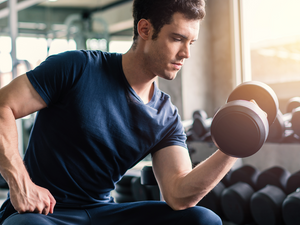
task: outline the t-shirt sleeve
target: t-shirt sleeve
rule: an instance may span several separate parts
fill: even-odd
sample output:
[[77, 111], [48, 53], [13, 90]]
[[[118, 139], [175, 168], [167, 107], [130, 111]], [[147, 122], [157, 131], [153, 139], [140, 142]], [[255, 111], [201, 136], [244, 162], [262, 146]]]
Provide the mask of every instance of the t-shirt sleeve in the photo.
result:
[[157, 144], [154, 147], [151, 152], [152, 154], [161, 149], [171, 146], [179, 146], [183, 147], [187, 149], [186, 138], [187, 140], [186, 135], [182, 124], [181, 121], [180, 115], [177, 113], [177, 109], [176, 108], [174, 115], [172, 115], [172, 121], [169, 125], [169, 127], [168, 131], [164, 136], [162, 140]]
[[71, 87], [77, 82], [81, 75], [84, 71], [87, 63], [87, 58], [86, 54], [82, 51], [69, 51], [55, 55], [49, 56], [47, 59], [34, 69], [26, 73], [29, 80], [35, 89], [43, 99], [48, 106], [56, 102], [62, 95], [66, 94]]

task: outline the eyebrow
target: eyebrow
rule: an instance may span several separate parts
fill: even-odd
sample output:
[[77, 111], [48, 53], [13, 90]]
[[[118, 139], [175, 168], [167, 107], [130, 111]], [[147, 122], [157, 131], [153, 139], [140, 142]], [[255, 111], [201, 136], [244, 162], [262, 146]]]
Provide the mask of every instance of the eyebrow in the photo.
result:
[[[187, 36], [177, 33], [172, 33], [172, 35], [180, 36], [181, 37], [185, 39], [188, 39]], [[196, 39], [191, 40], [194, 42], [198, 40]]]

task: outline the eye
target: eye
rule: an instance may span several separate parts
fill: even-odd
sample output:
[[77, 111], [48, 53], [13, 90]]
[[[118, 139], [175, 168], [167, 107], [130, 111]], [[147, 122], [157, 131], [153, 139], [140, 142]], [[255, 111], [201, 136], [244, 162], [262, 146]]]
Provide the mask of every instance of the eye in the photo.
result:
[[173, 38], [174, 41], [179, 42], [182, 40], [179, 38]]

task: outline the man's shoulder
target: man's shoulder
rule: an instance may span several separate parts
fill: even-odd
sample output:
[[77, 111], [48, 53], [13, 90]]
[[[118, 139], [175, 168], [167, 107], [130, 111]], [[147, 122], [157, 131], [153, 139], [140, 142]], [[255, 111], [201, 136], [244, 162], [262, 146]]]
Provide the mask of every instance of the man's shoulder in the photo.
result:
[[115, 53], [109, 52], [98, 50], [76, 50], [74, 51], [75, 53], [73, 54], [81, 54], [91, 57], [100, 57], [106, 59], [110, 59], [117, 58], [121, 57], [121, 54], [119, 53]]
[[93, 59], [98, 59], [100, 58], [105, 59], [109, 59], [120, 58], [121, 56], [121, 54], [117, 53], [103, 52], [105, 51], [95, 50], [69, 50], [71, 51], [67, 51], [53, 55], [50, 56], [50, 58], [52, 57], [56, 57], [65, 58], [71, 60], [81, 58], [88, 58], [92, 60]]

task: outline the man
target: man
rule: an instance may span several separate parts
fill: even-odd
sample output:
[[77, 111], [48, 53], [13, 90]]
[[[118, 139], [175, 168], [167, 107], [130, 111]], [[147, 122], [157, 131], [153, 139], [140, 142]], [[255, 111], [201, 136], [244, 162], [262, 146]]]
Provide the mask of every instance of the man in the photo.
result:
[[[72, 51], [50, 57], [37, 68], [17, 78], [0, 90], [0, 171], [9, 185], [10, 195], [1, 208], [2, 223], [6, 225], [17, 224], [131, 224], [222, 224], [220, 218], [209, 210], [195, 205], [217, 184], [237, 160], [219, 151], [193, 169], [192, 168], [185, 142], [186, 138], [176, 108], [171, 104], [169, 96], [159, 90], [154, 82], [157, 76], [170, 80], [174, 79], [186, 59], [190, 57], [190, 45], [197, 40], [200, 22], [205, 15], [204, 0], [135, 0], [133, 4], [134, 28], [134, 42], [130, 50], [124, 55], [107, 53], [96, 51]], [[150, 153], [152, 154], [153, 168], [161, 191], [166, 202], [140, 202], [115, 204], [109, 193], [125, 172]], [[39, 110], [23, 163], [17, 151], [17, 135], [15, 119]]]

